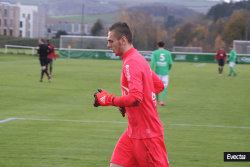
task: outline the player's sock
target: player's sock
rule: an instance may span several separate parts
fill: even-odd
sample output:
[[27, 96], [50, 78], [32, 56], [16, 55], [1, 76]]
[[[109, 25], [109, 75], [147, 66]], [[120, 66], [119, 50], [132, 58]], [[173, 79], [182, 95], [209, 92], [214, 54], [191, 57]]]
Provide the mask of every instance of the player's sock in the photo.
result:
[[52, 66], [50, 66], [50, 75], [52, 72]]
[[163, 103], [166, 97], [167, 92], [167, 88], [164, 88], [162, 96], [162, 101]]
[[41, 74], [41, 79], [43, 79], [44, 71], [42, 69]]
[[220, 68], [218, 68], [219, 75], [221, 73], [220, 70]]
[[232, 69], [231, 69], [234, 74], [236, 73], [233, 67]]
[[221, 68], [221, 75], [223, 71], [223, 68]]
[[159, 94], [157, 94], [156, 97], [157, 102], [159, 102]]
[[230, 76], [232, 72], [232, 68], [230, 68]]
[[47, 73], [45, 74], [49, 76], [49, 75], [47, 71], [47, 69], [46, 69], [42, 71], [44, 71], [44, 73]]

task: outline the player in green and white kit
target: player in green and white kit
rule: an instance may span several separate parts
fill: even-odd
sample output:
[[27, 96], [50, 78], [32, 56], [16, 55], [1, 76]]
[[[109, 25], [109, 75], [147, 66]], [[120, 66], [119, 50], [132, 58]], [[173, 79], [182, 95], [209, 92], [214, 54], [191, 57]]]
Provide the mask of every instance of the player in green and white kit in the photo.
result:
[[230, 46], [229, 49], [231, 50], [230, 53], [230, 57], [228, 58], [230, 70], [230, 72], [228, 76], [231, 76], [231, 73], [234, 73], [234, 76], [236, 76], [236, 72], [235, 72], [234, 68], [236, 61], [236, 53], [234, 49], [233, 50], [233, 46]]
[[[167, 88], [169, 80], [169, 71], [173, 63], [172, 59], [171, 54], [170, 52], [164, 49], [164, 42], [159, 42], [158, 45], [158, 50], [155, 50], [152, 55], [151, 64], [151, 69], [154, 70], [154, 68], [155, 68], [155, 72], [158, 76], [163, 82], [165, 87], [162, 96], [161, 105], [163, 106], [165, 105], [164, 101], [167, 93]], [[156, 96], [157, 100], [157, 104], [159, 104], [159, 98], [157, 94]], [[156, 69], [155, 67], [156, 66]]]

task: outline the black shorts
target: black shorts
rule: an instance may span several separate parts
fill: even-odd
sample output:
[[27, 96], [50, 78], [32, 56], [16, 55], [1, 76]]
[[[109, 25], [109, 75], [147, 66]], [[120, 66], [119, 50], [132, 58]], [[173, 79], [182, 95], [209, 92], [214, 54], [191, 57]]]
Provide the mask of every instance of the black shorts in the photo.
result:
[[52, 59], [48, 59], [48, 63], [53, 63], [53, 57]]
[[218, 65], [220, 66], [224, 66], [225, 60], [223, 59], [218, 59]]
[[41, 66], [46, 66], [48, 63], [48, 61], [47, 57], [41, 57], [39, 58]]

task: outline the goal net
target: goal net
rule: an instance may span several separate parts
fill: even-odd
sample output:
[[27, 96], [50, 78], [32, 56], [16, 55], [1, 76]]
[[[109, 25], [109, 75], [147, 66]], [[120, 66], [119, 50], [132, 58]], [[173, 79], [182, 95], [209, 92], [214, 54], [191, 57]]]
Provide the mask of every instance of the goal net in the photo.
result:
[[[26, 46], [12, 45], [5, 45], [4, 53], [12, 54], [27, 55], [33, 55], [37, 54], [37, 47]], [[58, 50], [58, 48], [54, 48], [54, 50]]]
[[95, 49], [108, 50], [107, 43], [107, 37], [101, 36], [83, 36], [65, 35], [61, 35], [60, 38], [60, 49], [67, 49], [65, 48], [74, 49]]
[[250, 54], [250, 41], [244, 41], [234, 40], [233, 43], [234, 50], [235, 50], [237, 54]]
[[198, 53], [202, 53], [202, 48], [200, 47], [182, 47], [174, 46], [173, 48], [173, 52], [185, 52]]
[[29, 55], [34, 55], [36, 52], [36, 47], [25, 46], [11, 45], [5, 45], [5, 53], [14, 54]]

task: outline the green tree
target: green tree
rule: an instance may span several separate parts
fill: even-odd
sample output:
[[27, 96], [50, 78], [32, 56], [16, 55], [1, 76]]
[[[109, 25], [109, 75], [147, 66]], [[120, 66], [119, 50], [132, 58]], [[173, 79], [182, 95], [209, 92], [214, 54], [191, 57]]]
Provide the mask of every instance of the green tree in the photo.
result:
[[67, 35], [67, 32], [63, 30], [58, 30], [58, 31], [55, 38], [60, 38], [61, 35]]
[[91, 30], [91, 34], [94, 36], [100, 36], [104, 34], [103, 30], [104, 28], [102, 24], [101, 18], [100, 20], [99, 18], [95, 23]]
[[233, 41], [234, 40], [244, 40], [245, 38], [246, 26], [247, 10], [242, 10], [238, 11], [234, 11], [234, 14], [233, 12], [232, 16], [228, 22], [222, 33], [223, 38], [227, 44], [231, 44]]
[[175, 42], [174, 45], [177, 46], [186, 46], [191, 42], [194, 35], [193, 30], [193, 25], [189, 23], [186, 24], [180, 28], [178, 29], [177, 30], [175, 34], [174, 35]]

